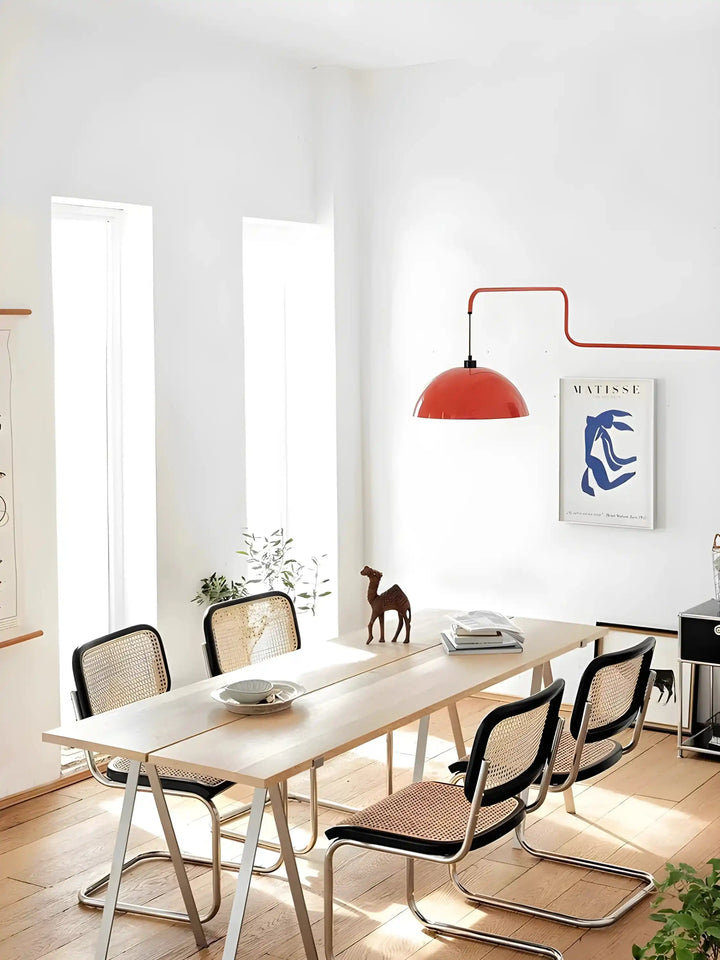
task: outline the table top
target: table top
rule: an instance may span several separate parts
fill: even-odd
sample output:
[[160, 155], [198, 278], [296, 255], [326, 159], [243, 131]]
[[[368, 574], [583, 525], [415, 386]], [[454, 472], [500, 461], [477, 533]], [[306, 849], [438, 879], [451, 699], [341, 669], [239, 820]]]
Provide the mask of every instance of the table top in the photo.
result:
[[[44, 740], [156, 763], [168, 764], [254, 786], [267, 786], [424, 715], [602, 637], [608, 630], [593, 625], [515, 618], [526, 635], [524, 652], [447, 657], [439, 643], [439, 631], [447, 626], [446, 611], [428, 611], [414, 615], [411, 644], [365, 644], [365, 630], [212, 678], [45, 733]], [[210, 698], [211, 691], [236, 679], [253, 676], [271, 680], [289, 679], [301, 683], [308, 691], [285, 712], [261, 717], [235, 716]]]

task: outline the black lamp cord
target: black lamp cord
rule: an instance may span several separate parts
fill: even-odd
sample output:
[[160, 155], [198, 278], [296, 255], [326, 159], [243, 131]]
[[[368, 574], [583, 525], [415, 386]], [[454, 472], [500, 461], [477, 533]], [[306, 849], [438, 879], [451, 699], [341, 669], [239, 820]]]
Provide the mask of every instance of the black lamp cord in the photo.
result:
[[471, 335], [472, 329], [471, 325], [472, 317], [472, 311], [468, 311], [468, 358], [464, 362], [464, 368], [476, 368], [477, 366], [476, 361], [473, 359], [471, 349]]

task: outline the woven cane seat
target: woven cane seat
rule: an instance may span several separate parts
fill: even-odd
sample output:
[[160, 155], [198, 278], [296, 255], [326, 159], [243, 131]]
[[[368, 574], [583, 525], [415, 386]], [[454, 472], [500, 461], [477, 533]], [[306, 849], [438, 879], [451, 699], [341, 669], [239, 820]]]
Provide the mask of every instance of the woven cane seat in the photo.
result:
[[[580, 767], [577, 777], [578, 781], [587, 779], [614, 765], [622, 755], [622, 746], [616, 741], [611, 738], [585, 744], [582, 751]], [[576, 741], [569, 730], [564, 730], [561, 736], [551, 781], [554, 784], [562, 782], [566, 778], [572, 767], [575, 755]]]
[[[158, 765], [157, 770], [164, 790], [171, 790], [189, 794], [208, 800], [232, 786], [232, 782], [208, 776], [201, 775], [193, 776], [188, 771], [170, 766]], [[116, 757], [109, 761], [106, 774], [108, 778], [118, 783], [126, 783], [129, 770], [130, 761], [124, 758]], [[149, 779], [145, 773], [145, 766], [141, 763], [139, 785], [145, 787], [150, 787]]]
[[[456, 852], [460, 847], [464, 838], [471, 806], [461, 786], [431, 781], [423, 781], [411, 785], [350, 816], [343, 824], [336, 825], [325, 831], [328, 839], [348, 839], [421, 853], [446, 855]], [[524, 818], [524, 803], [518, 799], [510, 798], [494, 805], [481, 807], [472, 848], [486, 845], [514, 829]]]

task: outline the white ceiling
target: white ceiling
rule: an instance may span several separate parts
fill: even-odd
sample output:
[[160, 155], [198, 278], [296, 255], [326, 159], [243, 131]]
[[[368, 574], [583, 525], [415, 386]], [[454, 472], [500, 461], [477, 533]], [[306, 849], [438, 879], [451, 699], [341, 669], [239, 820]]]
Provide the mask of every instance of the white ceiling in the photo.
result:
[[507, 29], [521, 10], [519, 27], [525, 32], [533, 19], [550, 5], [559, 11], [568, 5], [566, 0], [405, 0], [145, 0], [148, 4], [171, 15], [218, 27], [242, 40], [262, 44], [292, 57], [322, 65], [347, 66], [357, 68], [384, 68], [461, 58], [476, 53], [488, 31]]
[[701, 30], [703, 22], [717, 21], [719, 0], [101, 0], [37, 0], [39, 7], [74, 22], [106, 20], [115, 26], [141, 30], [148, 21], [183, 24], [251, 44], [258, 44], [278, 54], [310, 64], [376, 69], [450, 60], [491, 62], [509, 47], [527, 46], [548, 56], [568, 46], [581, 46], [603, 33], [625, 28], [639, 35], [654, 22], [671, 21], [680, 29]]

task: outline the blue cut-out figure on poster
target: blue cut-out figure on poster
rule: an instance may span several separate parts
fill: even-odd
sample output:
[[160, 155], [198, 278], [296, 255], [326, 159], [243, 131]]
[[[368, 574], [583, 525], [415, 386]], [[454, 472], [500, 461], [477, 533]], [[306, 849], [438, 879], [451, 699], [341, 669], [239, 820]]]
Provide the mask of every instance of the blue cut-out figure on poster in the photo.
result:
[[[629, 424], [615, 418], [622, 417], [632, 417], [630, 413], [618, 410], [607, 410], [594, 417], [588, 416], [586, 420], [585, 435], [585, 458], [586, 468], [583, 475], [581, 485], [583, 492], [590, 496], [595, 496], [595, 492], [590, 483], [590, 475], [601, 490], [613, 489], [627, 482], [636, 475], [636, 471], [627, 472], [613, 479], [608, 476], [606, 467], [615, 473], [623, 467], [637, 461], [637, 457], [622, 458], [615, 454], [609, 430], [612, 428], [624, 431], [634, 431]], [[605, 463], [592, 453], [596, 440], [601, 442], [605, 456]]]

